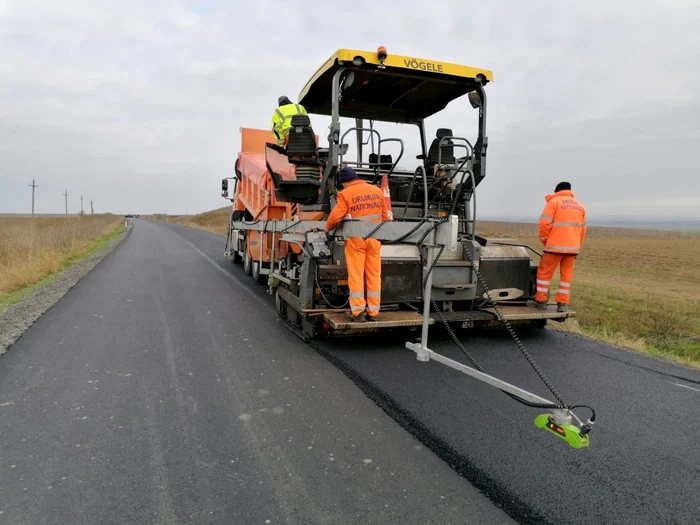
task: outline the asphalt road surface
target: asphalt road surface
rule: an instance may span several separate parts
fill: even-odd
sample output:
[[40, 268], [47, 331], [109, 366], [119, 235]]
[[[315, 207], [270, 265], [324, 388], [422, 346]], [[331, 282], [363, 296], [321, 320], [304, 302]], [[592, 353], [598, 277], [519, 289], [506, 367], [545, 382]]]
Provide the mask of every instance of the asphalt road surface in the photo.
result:
[[[232, 278], [230, 262], [222, 271], [182, 237], [159, 224], [138, 220], [129, 238], [43, 316], [0, 360], [0, 524], [215, 524], [514, 523], [512, 519], [377, 406], [332, 364], [280, 326], [268, 304]], [[220, 246], [209, 253], [217, 258]]]
[[[497, 505], [521, 523], [700, 524], [699, 373], [574, 336], [548, 331], [522, 333], [522, 340], [568, 402], [594, 405], [598, 414], [589, 449], [577, 451], [531, 424], [538, 411], [519, 405], [496, 390], [437, 363], [419, 363], [400, 338], [324, 341], [304, 345], [274, 321], [273, 300], [237, 267], [222, 259], [222, 237], [182, 227], [138, 221], [130, 238], [41, 319], [0, 361], [0, 412], [3, 444], [0, 450], [0, 523], [120, 523], [131, 522], [264, 523], [499, 523], [508, 521]], [[488, 372], [550, 397], [507, 334], [497, 334], [463, 337], [463, 341]], [[448, 339], [433, 330], [430, 347], [464, 362]], [[469, 481], [488, 495], [491, 505], [475, 492]], [[398, 428], [397, 421], [427, 448]]]

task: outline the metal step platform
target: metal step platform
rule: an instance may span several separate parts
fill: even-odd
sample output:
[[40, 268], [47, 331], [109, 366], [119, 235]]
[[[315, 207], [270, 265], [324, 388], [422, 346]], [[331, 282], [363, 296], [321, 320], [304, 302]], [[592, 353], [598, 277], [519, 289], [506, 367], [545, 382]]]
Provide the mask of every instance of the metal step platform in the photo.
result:
[[[536, 308], [523, 305], [499, 305], [499, 310], [506, 320], [511, 321], [525, 321], [541, 319], [550, 319], [558, 321], [562, 321], [570, 317], [575, 317], [575, 311], [570, 311], [561, 313], [556, 311], [556, 304], [549, 304], [547, 310], [540, 310]], [[447, 322], [458, 322], [470, 320], [475, 321], [486, 321], [497, 320], [497, 316], [494, 308], [484, 308], [479, 310], [451, 312], [444, 312], [443, 315]], [[440, 319], [437, 313], [431, 312], [431, 318], [439, 322]]]
[[[389, 311], [385, 312], [380, 312], [379, 320], [375, 322], [364, 322], [360, 323], [347, 320], [342, 312], [330, 312], [324, 314], [324, 320], [335, 330], [374, 330], [383, 328], [400, 327], [421, 326], [423, 322], [423, 317], [419, 312], [411, 311]], [[432, 318], [428, 324], [435, 324]]]
[[[546, 310], [540, 310], [534, 307], [524, 306], [499, 306], [499, 309], [504, 318], [510, 321], [517, 320], [552, 319], [564, 319], [575, 316], [575, 311], [559, 312], [556, 311], [556, 305], [549, 304]], [[484, 308], [483, 310], [497, 316], [494, 308]]]

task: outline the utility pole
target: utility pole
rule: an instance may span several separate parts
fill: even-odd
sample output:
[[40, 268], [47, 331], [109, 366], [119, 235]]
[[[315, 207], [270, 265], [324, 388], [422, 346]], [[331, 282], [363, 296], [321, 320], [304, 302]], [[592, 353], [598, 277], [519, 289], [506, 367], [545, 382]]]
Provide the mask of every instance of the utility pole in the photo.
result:
[[91, 198], [90, 202], [91, 210], [91, 214], [94, 214], [93, 201]]
[[65, 194], [63, 194], [65, 198], [65, 211], [66, 217], [68, 214], [68, 203], [67, 199], [69, 194], [68, 193], [66, 189], [64, 193]]
[[83, 202], [83, 197], [81, 194], [80, 198], [81, 202], [81, 210], [80, 214], [83, 215], [84, 215]]
[[35, 180], [33, 179], [31, 184], [28, 186], [32, 187], [32, 215], [34, 215], [35, 205], [35, 188], [37, 188], [39, 186], [35, 184]]

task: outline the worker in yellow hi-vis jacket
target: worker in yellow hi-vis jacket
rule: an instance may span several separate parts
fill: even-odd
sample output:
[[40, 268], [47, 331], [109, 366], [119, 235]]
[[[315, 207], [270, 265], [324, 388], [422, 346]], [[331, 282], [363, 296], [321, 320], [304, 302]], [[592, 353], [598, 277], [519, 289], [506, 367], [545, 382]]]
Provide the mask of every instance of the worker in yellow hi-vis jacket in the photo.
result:
[[278, 106], [275, 110], [272, 117], [272, 131], [275, 136], [278, 146], [285, 147], [287, 136], [291, 127], [291, 120], [294, 115], [307, 115], [305, 108], [300, 104], [292, 103], [288, 97], [281, 95], [278, 99]]

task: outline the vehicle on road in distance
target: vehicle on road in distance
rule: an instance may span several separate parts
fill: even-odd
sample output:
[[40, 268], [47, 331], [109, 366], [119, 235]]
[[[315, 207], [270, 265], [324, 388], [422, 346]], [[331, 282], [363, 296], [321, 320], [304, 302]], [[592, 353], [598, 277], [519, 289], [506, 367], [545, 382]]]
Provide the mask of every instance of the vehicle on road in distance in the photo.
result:
[[[422, 324], [425, 296], [430, 298], [426, 312], [432, 322], [454, 323], [464, 328], [498, 324], [500, 319], [543, 327], [549, 319], [561, 322], [575, 312], [556, 312], [554, 305], [540, 311], [525, 304], [535, 295], [536, 265], [530, 255], [531, 247], [481, 238], [476, 235], [476, 187], [485, 179], [488, 139], [486, 133], [487, 100], [485, 86], [494, 79], [491, 70], [389, 54], [382, 46], [377, 52], [338, 49], [313, 75], [297, 98], [310, 115], [331, 116], [328, 144], [321, 147], [306, 115], [294, 115], [285, 148], [278, 147], [270, 130], [241, 128], [241, 149], [235, 164], [235, 176], [222, 180], [222, 196], [233, 202], [224, 254], [259, 282], [267, 282], [270, 293], [275, 294], [278, 318], [303, 339], [374, 332]], [[349, 298], [343, 242], [348, 236], [372, 237], [382, 241], [381, 320], [374, 323], [354, 323], [345, 319]], [[342, 165], [352, 166], [360, 178], [383, 187], [392, 207], [393, 221], [376, 224], [346, 219], [328, 239], [321, 230], [334, 204], [339, 188], [337, 173]], [[479, 117], [474, 140], [442, 127], [428, 145], [424, 122], [443, 110], [450, 102], [465, 96]], [[398, 168], [405, 150], [402, 138], [382, 136], [373, 123], [413, 124], [422, 149], [414, 169]], [[341, 118], [354, 119], [354, 125], [341, 130]], [[357, 155], [350, 159], [347, 152], [353, 139]], [[399, 152], [395, 157], [385, 152], [390, 143]]]

